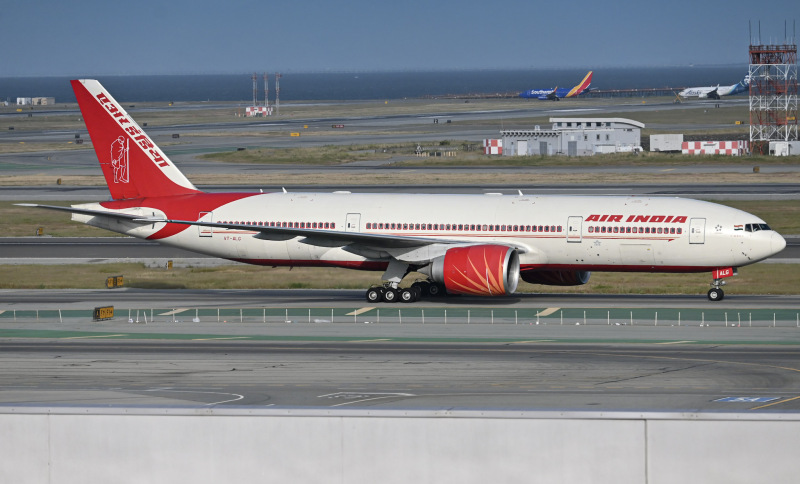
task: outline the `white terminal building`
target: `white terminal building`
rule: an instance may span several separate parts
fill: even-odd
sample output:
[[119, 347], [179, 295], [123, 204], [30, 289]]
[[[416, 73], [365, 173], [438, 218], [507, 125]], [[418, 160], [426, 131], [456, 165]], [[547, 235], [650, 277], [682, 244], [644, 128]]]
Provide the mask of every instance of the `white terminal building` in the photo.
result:
[[501, 130], [503, 156], [549, 155], [584, 156], [600, 153], [628, 152], [641, 150], [641, 130], [646, 126], [642, 123], [624, 118], [550, 118], [552, 129], [541, 129], [538, 125], [532, 130]]

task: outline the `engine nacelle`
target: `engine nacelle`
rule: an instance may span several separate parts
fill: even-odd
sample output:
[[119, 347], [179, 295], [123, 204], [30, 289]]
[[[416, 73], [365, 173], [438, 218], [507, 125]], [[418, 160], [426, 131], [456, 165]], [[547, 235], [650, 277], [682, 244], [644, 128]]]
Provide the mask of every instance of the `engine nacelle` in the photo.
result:
[[589, 280], [591, 271], [524, 271], [521, 275], [523, 281], [534, 284], [561, 286], [573, 286], [586, 284]]
[[498, 296], [512, 294], [516, 289], [519, 281], [520, 269], [519, 257], [516, 250], [510, 247], [497, 245], [477, 245], [447, 249], [445, 255], [434, 259], [432, 263], [419, 271], [428, 275], [433, 281], [444, 284], [449, 294], [465, 294], [487, 296]]

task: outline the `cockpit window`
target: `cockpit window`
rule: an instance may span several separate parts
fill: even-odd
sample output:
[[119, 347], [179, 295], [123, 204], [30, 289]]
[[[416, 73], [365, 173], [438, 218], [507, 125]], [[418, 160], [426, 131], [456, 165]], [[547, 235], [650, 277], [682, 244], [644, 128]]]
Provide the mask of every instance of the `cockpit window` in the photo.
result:
[[761, 224], [755, 223], [753, 224], [746, 224], [745, 227], [745, 231], [748, 232], [755, 232], [763, 230], [771, 230], [771, 228], [766, 224]]

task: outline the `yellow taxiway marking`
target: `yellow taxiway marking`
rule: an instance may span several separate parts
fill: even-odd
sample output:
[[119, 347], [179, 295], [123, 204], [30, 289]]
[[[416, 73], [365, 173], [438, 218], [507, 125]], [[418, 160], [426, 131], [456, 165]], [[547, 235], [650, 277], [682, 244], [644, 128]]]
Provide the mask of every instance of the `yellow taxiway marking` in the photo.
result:
[[185, 311], [189, 311], [189, 308], [180, 308], [178, 309], [173, 309], [175, 310], [157, 314], [160, 316], [175, 315]]
[[114, 334], [112, 335], [106, 335], [84, 336], [78, 336], [62, 338], [63, 339], [78, 339], [99, 338], [121, 337], [129, 336], [126, 334]]
[[520, 341], [516, 341], [509, 343], [512, 344], [522, 344], [535, 343], [548, 342], [552, 342], [556, 340], [551, 340], [543, 339], [541, 340], [536, 340]]
[[693, 341], [688, 340], [684, 341], [673, 341], [654, 343], [657, 344], [664, 345], [675, 344], [694, 343], [696, 343], [696, 341]]
[[348, 342], [367, 342], [386, 341], [390, 341], [393, 339], [387, 338], [382, 338], [380, 339], [373, 339], [357, 340], [353, 340]]
[[562, 308], [548, 308], [536, 314], [538, 316], [545, 317], [543, 316], [548, 316], [552, 314], [561, 309]]
[[376, 308], [372, 307], [364, 307], [346, 314], [348, 316], [356, 316], [369, 311]]
[[676, 170], [673, 168], [668, 168], [670, 169], [665, 169], [659, 170], [663, 172], [668, 172]]
[[194, 341], [198, 341], [217, 340], [225, 340], [244, 339], [248, 339], [251, 337], [247, 336], [242, 336], [240, 337], [223, 337], [209, 338], [205, 338], [191, 339]]
[[796, 396], [798, 397], [795, 397], [770, 403], [760, 406], [749, 409], [752, 410], [757, 410], [761, 409], [775, 405], [781, 404], [795, 400], [800, 399], [800, 396]]

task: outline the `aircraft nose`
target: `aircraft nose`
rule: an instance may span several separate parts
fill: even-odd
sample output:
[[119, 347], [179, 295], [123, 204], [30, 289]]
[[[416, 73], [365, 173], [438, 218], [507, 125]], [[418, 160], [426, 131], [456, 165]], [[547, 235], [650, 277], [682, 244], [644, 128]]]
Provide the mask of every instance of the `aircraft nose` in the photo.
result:
[[787, 246], [786, 241], [781, 235], [774, 231], [770, 238], [771, 249], [774, 255], [780, 252]]

